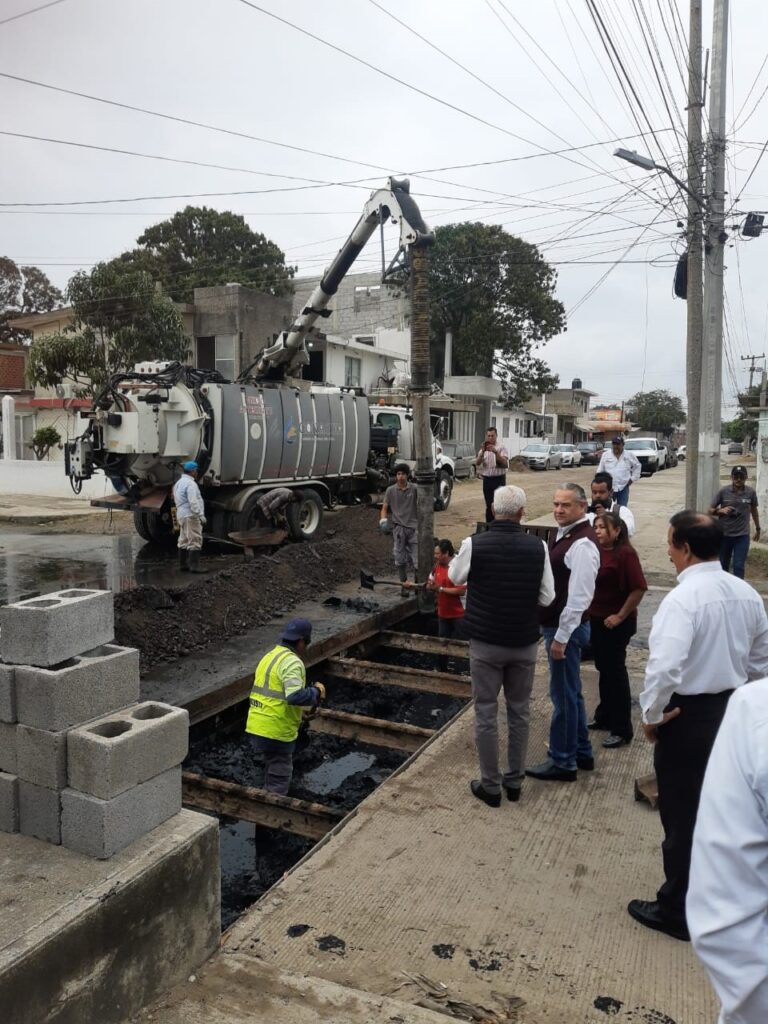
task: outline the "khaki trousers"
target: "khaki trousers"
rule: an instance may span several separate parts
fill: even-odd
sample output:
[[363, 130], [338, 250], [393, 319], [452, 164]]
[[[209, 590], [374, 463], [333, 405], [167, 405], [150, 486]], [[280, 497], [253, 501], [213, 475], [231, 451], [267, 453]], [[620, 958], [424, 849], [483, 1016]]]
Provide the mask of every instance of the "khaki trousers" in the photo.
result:
[[179, 524], [180, 530], [178, 542], [178, 548], [184, 550], [201, 550], [203, 540], [201, 519], [197, 516], [190, 516], [179, 520]]

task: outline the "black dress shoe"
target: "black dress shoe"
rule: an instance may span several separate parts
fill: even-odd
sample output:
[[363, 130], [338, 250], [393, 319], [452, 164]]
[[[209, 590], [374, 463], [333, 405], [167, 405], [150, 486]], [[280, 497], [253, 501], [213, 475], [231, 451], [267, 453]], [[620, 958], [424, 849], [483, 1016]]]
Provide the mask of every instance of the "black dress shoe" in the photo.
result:
[[520, 800], [521, 792], [521, 787], [516, 787], [504, 786], [507, 798], [511, 802], [517, 802]]
[[479, 780], [472, 780], [470, 783], [470, 788], [473, 795], [478, 799], [490, 806], [496, 808], [500, 807], [501, 801], [501, 793], [493, 794], [486, 791]]
[[602, 741], [602, 747], [608, 749], [614, 749], [630, 743], [630, 739], [615, 734], [611, 734], [606, 739]]
[[665, 918], [657, 901], [635, 900], [630, 901], [627, 908], [630, 915], [637, 921], [649, 929], [656, 930], [682, 941], [690, 941], [690, 935], [686, 923], [673, 921]]
[[603, 731], [608, 731], [608, 727], [597, 720], [594, 719], [587, 724], [587, 728], [590, 730]]
[[564, 781], [571, 782], [576, 780], [578, 771], [561, 768], [550, 761], [546, 761], [525, 770], [526, 775], [543, 781]]
[[584, 757], [578, 758], [577, 756], [577, 769], [584, 771], [590, 771], [594, 770], [595, 764], [594, 757]]

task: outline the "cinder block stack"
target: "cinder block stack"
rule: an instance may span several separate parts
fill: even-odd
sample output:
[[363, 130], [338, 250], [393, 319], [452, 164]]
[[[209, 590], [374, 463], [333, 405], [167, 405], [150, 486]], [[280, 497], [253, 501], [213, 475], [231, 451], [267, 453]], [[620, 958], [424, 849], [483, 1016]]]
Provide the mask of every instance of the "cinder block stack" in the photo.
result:
[[139, 656], [136, 650], [115, 645], [113, 603], [110, 591], [71, 589], [0, 607], [0, 830], [28, 835], [104, 860], [181, 810], [181, 765], [188, 747], [188, 712], [159, 702], [139, 702]]

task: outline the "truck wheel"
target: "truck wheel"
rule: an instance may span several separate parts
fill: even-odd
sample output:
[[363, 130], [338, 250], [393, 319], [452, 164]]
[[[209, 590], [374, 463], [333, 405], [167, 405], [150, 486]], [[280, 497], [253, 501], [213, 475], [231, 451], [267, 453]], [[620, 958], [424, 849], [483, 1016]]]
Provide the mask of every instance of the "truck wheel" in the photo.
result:
[[165, 547], [172, 547], [176, 546], [176, 538], [171, 523], [170, 515], [167, 513], [162, 513], [146, 512], [146, 526], [152, 542]]
[[438, 479], [438, 497], [442, 505], [442, 511], [446, 510], [450, 504], [454, 482], [451, 474], [441, 470]]
[[144, 540], [148, 542], [152, 542], [153, 538], [149, 531], [147, 521], [147, 511], [141, 508], [133, 509], [134, 527], [139, 536]]
[[315, 491], [307, 489], [303, 491], [301, 500], [287, 505], [285, 511], [290, 538], [295, 541], [305, 541], [314, 539], [321, 529], [324, 509], [321, 498]]

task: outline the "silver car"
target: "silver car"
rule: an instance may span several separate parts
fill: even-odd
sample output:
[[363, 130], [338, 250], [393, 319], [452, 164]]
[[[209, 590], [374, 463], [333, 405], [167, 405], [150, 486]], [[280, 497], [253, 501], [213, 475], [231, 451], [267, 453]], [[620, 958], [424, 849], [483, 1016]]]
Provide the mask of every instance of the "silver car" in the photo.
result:
[[557, 450], [557, 446], [544, 442], [531, 442], [525, 446], [520, 453], [520, 457], [526, 465], [533, 469], [547, 470], [560, 468], [562, 464], [562, 453]]

